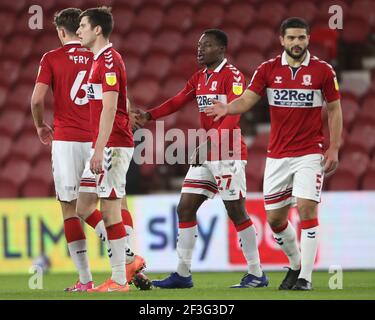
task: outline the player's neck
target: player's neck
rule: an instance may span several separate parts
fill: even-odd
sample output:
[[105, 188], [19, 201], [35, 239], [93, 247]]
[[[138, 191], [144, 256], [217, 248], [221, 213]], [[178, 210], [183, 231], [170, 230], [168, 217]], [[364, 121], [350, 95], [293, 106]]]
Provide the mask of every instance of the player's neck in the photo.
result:
[[297, 59], [296, 59], [292, 57], [287, 54], [286, 57], [287, 62], [289, 66], [294, 67], [299, 67], [302, 63], [306, 57], [307, 53], [307, 50], [304, 55]]
[[66, 37], [63, 41], [63, 45], [65, 45], [71, 42], [80, 42], [80, 39], [77, 37]]
[[208, 65], [206, 65], [207, 70], [214, 70], [223, 62], [224, 58], [224, 57], [220, 59], [216, 62], [212, 64]]
[[98, 38], [93, 44], [93, 45], [90, 49], [93, 53], [95, 55], [103, 48], [107, 45], [109, 44], [109, 39], [102, 38]]

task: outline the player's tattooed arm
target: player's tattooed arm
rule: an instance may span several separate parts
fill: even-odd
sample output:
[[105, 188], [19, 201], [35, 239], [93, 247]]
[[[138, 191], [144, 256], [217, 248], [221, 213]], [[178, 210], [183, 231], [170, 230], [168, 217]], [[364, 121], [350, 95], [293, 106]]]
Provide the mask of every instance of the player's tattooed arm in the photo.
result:
[[215, 116], [214, 121], [216, 121], [228, 114], [232, 114], [231, 115], [244, 113], [248, 111], [260, 100], [261, 96], [250, 90], [245, 90], [245, 92], [238, 98], [227, 104], [217, 101], [219, 100], [212, 99], [213, 105], [205, 109], [205, 113], [209, 116]]
[[43, 144], [50, 145], [53, 139], [53, 130], [48, 124], [44, 122], [45, 97], [48, 91], [49, 86], [43, 83], [37, 82], [34, 89], [31, 100], [31, 110], [34, 121], [35, 126], [40, 140]]

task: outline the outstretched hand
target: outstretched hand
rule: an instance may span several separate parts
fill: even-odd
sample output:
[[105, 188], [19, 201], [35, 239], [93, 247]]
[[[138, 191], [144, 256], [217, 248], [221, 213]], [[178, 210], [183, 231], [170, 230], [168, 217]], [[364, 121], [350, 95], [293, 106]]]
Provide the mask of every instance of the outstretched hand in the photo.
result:
[[141, 128], [150, 120], [150, 117], [148, 113], [143, 111], [139, 109], [137, 109], [130, 112], [129, 116], [132, 128], [134, 130]]
[[228, 105], [223, 103], [219, 101], [214, 99], [210, 99], [210, 101], [214, 104], [211, 106], [206, 108], [204, 112], [205, 112], [207, 116], [215, 116], [214, 121], [218, 121], [221, 118], [228, 114]]

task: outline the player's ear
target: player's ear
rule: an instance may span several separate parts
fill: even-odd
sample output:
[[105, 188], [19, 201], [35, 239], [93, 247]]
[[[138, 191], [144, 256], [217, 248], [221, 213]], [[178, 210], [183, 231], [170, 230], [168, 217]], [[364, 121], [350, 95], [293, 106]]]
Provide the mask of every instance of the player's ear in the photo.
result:
[[102, 34], [102, 27], [99, 25], [98, 24], [95, 28], [95, 34], [98, 35]]
[[280, 35], [279, 38], [281, 45], [284, 46], [284, 39], [282, 35]]

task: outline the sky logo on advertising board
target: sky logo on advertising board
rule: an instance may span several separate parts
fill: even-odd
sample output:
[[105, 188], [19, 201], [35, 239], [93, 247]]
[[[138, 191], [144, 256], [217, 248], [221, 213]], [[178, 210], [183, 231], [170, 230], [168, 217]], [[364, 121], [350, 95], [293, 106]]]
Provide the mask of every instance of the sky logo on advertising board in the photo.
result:
[[[267, 221], [263, 200], [259, 199], [246, 201], [246, 208], [252, 220], [257, 231], [257, 238], [261, 264], [264, 266], [267, 265], [278, 266], [276, 265], [287, 266], [289, 262], [287, 258], [276, 241], [273, 237], [272, 231]], [[242, 265], [246, 266], [246, 261], [243, 255], [239, 242], [236, 229], [228, 218], [229, 246], [229, 263], [233, 265]], [[299, 216], [296, 208], [291, 208], [289, 212], [289, 220], [296, 230], [298, 239], [299, 240], [301, 232], [299, 225]], [[316, 262], [319, 260], [319, 247], [318, 252]]]

